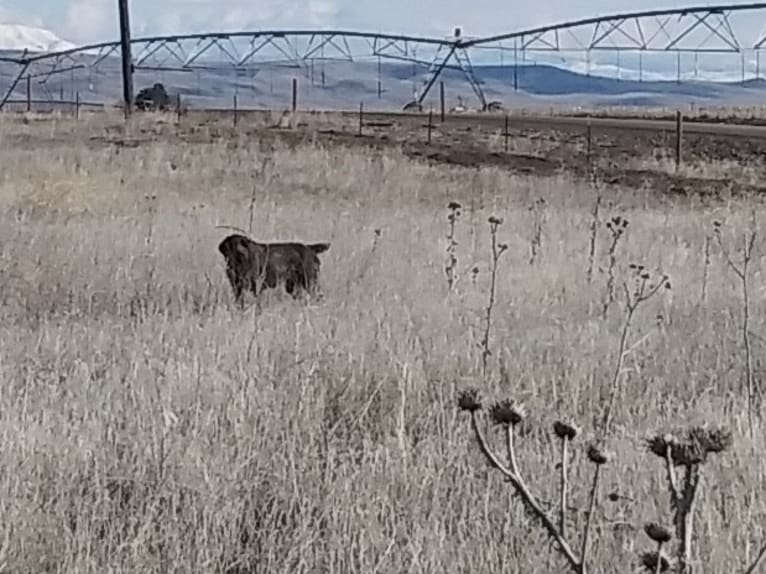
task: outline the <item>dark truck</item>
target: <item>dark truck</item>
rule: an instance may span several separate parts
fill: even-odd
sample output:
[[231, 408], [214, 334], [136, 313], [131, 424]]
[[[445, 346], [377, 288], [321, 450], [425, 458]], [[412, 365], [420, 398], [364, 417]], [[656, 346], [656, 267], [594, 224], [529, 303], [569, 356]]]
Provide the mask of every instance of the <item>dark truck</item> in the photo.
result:
[[135, 98], [135, 108], [142, 111], [152, 110], [159, 111], [166, 111], [170, 105], [170, 98], [163, 84], [161, 83], [156, 83], [151, 87], [145, 88], [139, 91]]

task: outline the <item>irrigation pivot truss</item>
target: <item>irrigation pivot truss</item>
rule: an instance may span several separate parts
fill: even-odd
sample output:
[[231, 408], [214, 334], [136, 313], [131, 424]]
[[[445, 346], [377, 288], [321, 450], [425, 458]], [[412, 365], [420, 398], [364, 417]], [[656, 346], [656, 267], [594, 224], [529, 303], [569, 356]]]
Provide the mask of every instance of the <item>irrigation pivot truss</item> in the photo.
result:
[[[291, 66], [305, 72], [317, 63], [336, 61], [377, 61], [379, 83], [381, 61], [409, 62], [425, 71], [418, 74], [413, 103], [421, 105], [443, 72], [450, 69], [462, 73], [484, 109], [488, 104], [473, 63], [491, 57], [506, 65], [510, 53], [514, 74], [530, 53], [579, 52], [586, 55], [589, 67], [592, 52], [676, 53], [679, 79], [681, 54], [741, 54], [744, 75], [744, 55], [747, 50], [756, 55], [756, 77], [760, 77], [760, 51], [766, 49], [766, 35], [747, 39], [746, 28], [753, 26], [752, 14], [743, 24], [735, 21], [738, 14], [766, 10], [766, 3], [750, 3], [635, 12], [582, 19], [486, 37], [464, 37], [457, 28], [454, 35], [444, 38], [338, 30], [264, 30], [244, 32], [224, 32], [135, 38], [131, 40], [133, 66], [135, 70], [190, 72], [214, 68], [254, 75], [265, 65]], [[23, 82], [36, 82], [44, 89], [51, 78], [67, 73], [93, 77], [120, 54], [120, 41], [83, 46], [59, 52], [0, 57], [0, 64], [15, 64], [18, 68], [9, 87], [0, 98], [0, 110]]]

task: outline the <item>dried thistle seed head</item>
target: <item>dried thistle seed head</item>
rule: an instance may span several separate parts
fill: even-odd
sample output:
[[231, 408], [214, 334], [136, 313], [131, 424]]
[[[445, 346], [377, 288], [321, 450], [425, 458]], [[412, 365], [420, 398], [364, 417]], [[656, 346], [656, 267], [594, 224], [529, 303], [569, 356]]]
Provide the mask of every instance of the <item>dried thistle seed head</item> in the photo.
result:
[[732, 433], [727, 429], [722, 427], [716, 428], [695, 427], [676, 436], [670, 435], [658, 435], [649, 439], [646, 444], [650, 452], [664, 459], [667, 455], [669, 448], [672, 462], [677, 466], [688, 466], [705, 463], [709, 454], [715, 454], [723, 452], [729, 449], [733, 442]]
[[474, 266], [472, 270], [472, 273], [475, 275], [479, 273], [479, 269], [478, 266]]
[[670, 542], [672, 539], [672, 532], [667, 528], [655, 522], [649, 522], [644, 527], [644, 531], [650, 539], [659, 544], [664, 544]]
[[491, 408], [490, 413], [493, 421], [499, 425], [505, 425], [516, 426], [524, 420], [526, 414], [523, 404], [507, 399], [496, 403]]
[[557, 437], [563, 440], [565, 439], [571, 441], [575, 439], [581, 430], [575, 425], [571, 423], [562, 421], [556, 421], [553, 426], [554, 432]]
[[646, 552], [641, 555], [641, 563], [647, 571], [653, 574], [657, 571], [658, 563], [660, 568], [660, 572], [665, 572], [669, 570], [671, 566], [670, 562], [663, 554], [656, 552]]
[[721, 227], [721, 222], [717, 220], [714, 220], [713, 223], [714, 228], [718, 229], [719, 228]]
[[731, 431], [723, 427], [714, 428], [696, 427], [689, 431], [689, 440], [698, 444], [707, 453], [717, 454], [727, 450], [733, 445], [733, 437]]
[[671, 282], [668, 279], [665, 283], [665, 289], [667, 290], [671, 290], [672, 288]]
[[647, 447], [649, 451], [664, 460], [670, 452], [671, 461], [676, 466], [692, 466], [698, 464], [703, 464], [706, 460], [707, 451], [697, 441], [687, 440], [667, 434], [665, 435], [657, 435], [651, 438], [647, 442]]
[[489, 223], [493, 225], [500, 225], [503, 223], [503, 219], [495, 216], [490, 216], [488, 220]]
[[587, 454], [590, 461], [597, 465], [603, 465], [609, 462], [611, 454], [607, 451], [594, 444], [591, 444], [588, 449]]
[[448, 205], [448, 207], [449, 209], [454, 211], [459, 209], [461, 208], [461, 204], [455, 201], [451, 201]]
[[477, 389], [468, 389], [460, 393], [458, 400], [458, 405], [461, 410], [473, 413], [474, 412], [480, 410], [482, 407], [480, 396]]

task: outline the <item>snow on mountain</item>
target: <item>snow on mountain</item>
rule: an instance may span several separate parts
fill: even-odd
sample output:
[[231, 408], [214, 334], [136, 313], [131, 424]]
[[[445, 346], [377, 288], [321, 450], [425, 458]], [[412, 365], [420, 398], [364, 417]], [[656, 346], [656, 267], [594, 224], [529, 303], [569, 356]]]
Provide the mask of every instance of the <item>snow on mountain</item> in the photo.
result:
[[51, 31], [41, 28], [23, 25], [11, 24], [0, 24], [0, 50], [5, 51], [22, 51], [26, 49], [31, 52], [48, 52], [66, 50], [76, 47], [75, 45], [60, 38]]

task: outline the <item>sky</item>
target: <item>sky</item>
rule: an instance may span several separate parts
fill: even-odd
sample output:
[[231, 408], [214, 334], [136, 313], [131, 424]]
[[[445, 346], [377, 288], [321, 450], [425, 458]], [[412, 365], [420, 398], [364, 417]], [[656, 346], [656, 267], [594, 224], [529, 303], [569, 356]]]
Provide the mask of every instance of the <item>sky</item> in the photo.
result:
[[[465, 35], [483, 35], [510, 31], [542, 24], [623, 11], [705, 4], [704, 0], [542, 0], [535, 2], [512, 2], [506, 0], [339, 0], [130, 0], [133, 35], [243, 30], [269, 27], [335, 27], [386, 32], [396, 32], [440, 36], [449, 35], [455, 26], [462, 26]], [[0, 0], [0, 22], [33, 25], [50, 29], [65, 40], [82, 43], [117, 39], [117, 0]]]

